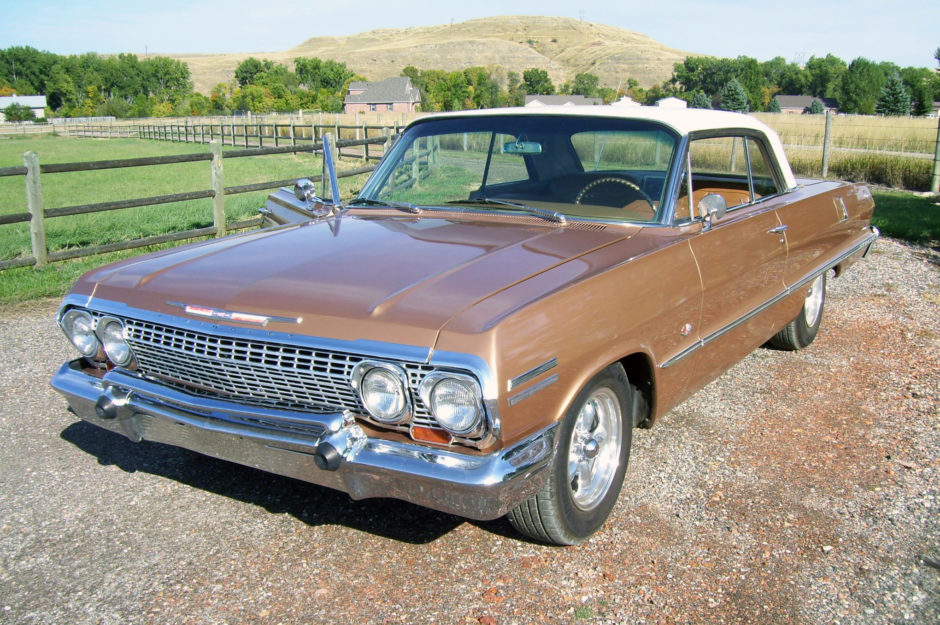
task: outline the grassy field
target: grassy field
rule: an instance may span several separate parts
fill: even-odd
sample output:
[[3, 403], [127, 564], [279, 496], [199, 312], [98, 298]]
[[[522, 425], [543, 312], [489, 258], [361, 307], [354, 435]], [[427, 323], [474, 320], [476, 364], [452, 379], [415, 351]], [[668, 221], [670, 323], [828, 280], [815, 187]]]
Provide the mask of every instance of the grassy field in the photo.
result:
[[[43, 198], [46, 209], [90, 203], [113, 201], [210, 189], [210, 163], [204, 162], [42, 175]], [[46, 220], [47, 245], [50, 251], [111, 243], [212, 225], [212, 200], [207, 199], [51, 219]], [[151, 142], [129, 139], [100, 140], [41, 137], [42, 138], [0, 140], [0, 166], [23, 165], [23, 152], [30, 150], [39, 153], [41, 164], [206, 152], [209, 146]], [[309, 153], [276, 155], [224, 160], [225, 185], [229, 186], [317, 175], [320, 170], [320, 159]], [[0, 235], [0, 260], [30, 255], [28, 223], [4, 225]], [[0, 178], [0, 214], [26, 212], [25, 178], [21, 176]], [[226, 200], [227, 221], [234, 222], [255, 216], [268, 191], [229, 196]], [[343, 179], [344, 189], [361, 184], [361, 180]]]
[[[47, 208], [207, 189], [209, 185], [209, 162], [63, 174], [47, 174], [43, 176], [44, 201]], [[50, 250], [89, 246], [212, 225], [211, 200], [201, 200], [47, 220], [47, 232]], [[24, 151], [31, 150], [40, 153], [40, 163], [67, 162], [175, 154], [204, 151], [206, 146], [122, 140], [43, 138], [0, 140], [0, 166], [21, 165]], [[145, 253], [147, 248], [50, 264], [40, 269], [30, 267], [0, 271], [0, 303], [4, 304], [63, 294], [79, 275], [90, 269], [112, 261]], [[933, 200], [902, 192], [875, 191], [876, 209], [873, 222], [886, 235], [933, 247], [940, 246], [940, 206]], [[311, 154], [296, 154], [224, 160], [226, 186], [263, 181], [295, 178], [319, 173], [320, 161]], [[30, 254], [28, 224], [0, 225], [0, 258], [12, 258]], [[0, 178], [0, 215], [25, 211], [24, 177]], [[255, 216], [267, 192], [229, 196], [226, 207], [229, 219], [234, 221]], [[342, 197], [352, 196], [364, 181], [364, 176], [340, 180]], [[359, 162], [350, 162], [339, 169], [357, 167]]]
[[[43, 174], [42, 181], [44, 207], [51, 208], [209, 189], [211, 185], [209, 162], [191, 163], [57, 174]], [[51, 219], [46, 220], [47, 245], [51, 251], [113, 243], [212, 225], [212, 201], [206, 199]], [[206, 152], [209, 146], [121, 139], [106, 140], [47, 137], [0, 139], [0, 167], [22, 165], [24, 151], [36, 151], [42, 164]], [[0, 271], [0, 303], [61, 294], [73, 280], [89, 269], [111, 261], [144, 253], [148, 248], [49, 264], [40, 270], [30, 267]], [[321, 165], [319, 157], [306, 153], [223, 159], [225, 185], [230, 186], [319, 175]], [[28, 223], [0, 225], [0, 260], [31, 255]], [[25, 179], [22, 175], [0, 178], [0, 214], [26, 212]], [[256, 216], [268, 191], [228, 196], [226, 200], [227, 222], [234, 222]], [[366, 177], [341, 178], [341, 192], [344, 197], [354, 194]], [[360, 161], [340, 165], [339, 169], [360, 167]]]

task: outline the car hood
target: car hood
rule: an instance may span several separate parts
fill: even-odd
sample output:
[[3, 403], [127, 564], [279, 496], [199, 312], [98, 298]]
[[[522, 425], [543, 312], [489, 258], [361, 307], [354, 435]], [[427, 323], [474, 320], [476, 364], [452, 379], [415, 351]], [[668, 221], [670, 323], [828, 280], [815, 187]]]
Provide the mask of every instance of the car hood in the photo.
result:
[[[267, 324], [267, 329], [351, 341], [377, 341], [431, 348], [439, 330], [451, 318], [489, 296], [583, 254], [631, 236], [640, 228], [570, 223], [564, 227], [527, 218], [469, 219], [369, 217], [348, 215], [337, 219], [262, 231], [152, 255], [99, 269], [86, 275], [75, 289], [101, 299], [173, 315], [185, 315], [180, 304], [207, 309], [277, 317]], [[225, 320], [218, 323], [239, 325], [237, 321]]]

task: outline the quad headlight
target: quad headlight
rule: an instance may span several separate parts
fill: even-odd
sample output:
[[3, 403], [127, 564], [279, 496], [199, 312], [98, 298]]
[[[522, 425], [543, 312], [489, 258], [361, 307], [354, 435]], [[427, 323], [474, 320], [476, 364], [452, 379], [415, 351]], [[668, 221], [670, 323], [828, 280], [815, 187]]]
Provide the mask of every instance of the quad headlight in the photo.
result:
[[436, 372], [425, 377], [420, 386], [419, 391], [421, 398], [439, 424], [450, 433], [457, 436], [476, 436], [483, 426], [483, 409], [479, 385], [473, 378], [461, 374], [446, 372]]
[[92, 317], [88, 312], [78, 309], [70, 309], [60, 318], [60, 325], [66, 335], [75, 347], [86, 357], [94, 357], [100, 349], [100, 343], [94, 332], [94, 322]]
[[363, 361], [354, 368], [351, 382], [367, 412], [378, 421], [385, 423], [398, 423], [410, 416], [410, 400], [406, 391], [407, 377], [404, 370], [390, 363], [370, 361]]
[[95, 332], [109, 360], [119, 366], [127, 366], [133, 361], [134, 355], [126, 340], [123, 323], [118, 319], [111, 317], [104, 317], [98, 320]]
[[[352, 371], [351, 383], [368, 415], [377, 421], [392, 425], [407, 425], [413, 416], [412, 392], [416, 391], [437, 427], [460, 439], [476, 439], [486, 431], [486, 423], [481, 388], [476, 379], [466, 374], [447, 371], [434, 371], [424, 376], [416, 388], [409, 386], [409, 378], [404, 368], [392, 363], [381, 361], [364, 361], [357, 364]], [[419, 429], [436, 428], [423, 417], [411, 426]]]

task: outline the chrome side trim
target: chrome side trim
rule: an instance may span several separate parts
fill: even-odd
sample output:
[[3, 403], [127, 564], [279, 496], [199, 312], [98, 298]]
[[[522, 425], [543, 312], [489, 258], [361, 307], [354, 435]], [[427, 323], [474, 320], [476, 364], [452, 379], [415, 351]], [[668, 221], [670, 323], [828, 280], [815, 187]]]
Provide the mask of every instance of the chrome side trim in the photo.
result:
[[511, 391], [523, 385], [529, 381], [556, 367], [558, 363], [557, 356], [513, 378], [508, 381], [507, 390]]
[[524, 391], [512, 397], [510, 397], [508, 402], [511, 407], [555, 383], [558, 379], [558, 375], [555, 374], [536, 384]]
[[723, 327], [697, 341], [660, 365], [661, 369], [673, 366], [701, 348], [711, 343], [750, 320], [813, 281], [820, 275], [838, 265], [864, 248], [869, 249], [880, 234], [876, 228], [872, 227], [872, 233], [863, 240], [844, 253], [809, 274], [767, 301]]

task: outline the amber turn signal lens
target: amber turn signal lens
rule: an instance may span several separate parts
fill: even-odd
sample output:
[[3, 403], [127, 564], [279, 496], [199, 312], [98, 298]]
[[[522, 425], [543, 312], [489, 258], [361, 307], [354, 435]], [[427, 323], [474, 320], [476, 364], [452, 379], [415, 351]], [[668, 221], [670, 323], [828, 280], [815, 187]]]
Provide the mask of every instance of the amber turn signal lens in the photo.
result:
[[411, 428], [411, 435], [414, 440], [425, 442], [445, 445], [449, 445], [452, 441], [451, 435], [442, 430], [417, 426]]

